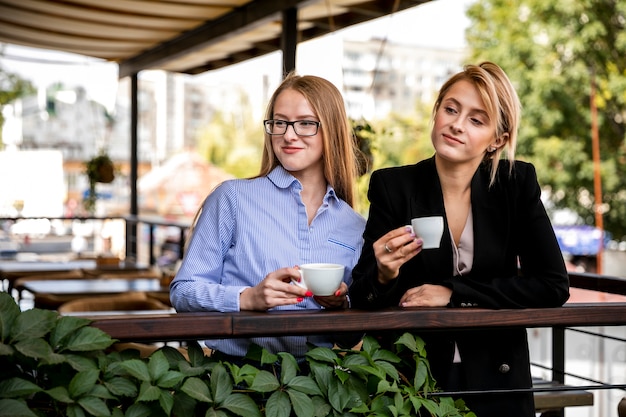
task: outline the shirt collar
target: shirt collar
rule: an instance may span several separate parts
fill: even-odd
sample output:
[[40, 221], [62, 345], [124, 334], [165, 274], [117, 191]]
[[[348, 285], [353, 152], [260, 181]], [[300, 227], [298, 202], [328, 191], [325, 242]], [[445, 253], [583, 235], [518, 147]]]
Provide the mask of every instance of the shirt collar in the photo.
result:
[[[298, 179], [293, 176], [280, 165], [278, 165], [267, 175], [268, 179], [278, 188], [286, 189], [292, 186], [296, 186], [298, 189], [302, 189], [302, 186]], [[324, 198], [324, 202], [327, 202], [331, 198], [340, 201], [333, 188], [327, 183], [327, 188], [326, 193]]]

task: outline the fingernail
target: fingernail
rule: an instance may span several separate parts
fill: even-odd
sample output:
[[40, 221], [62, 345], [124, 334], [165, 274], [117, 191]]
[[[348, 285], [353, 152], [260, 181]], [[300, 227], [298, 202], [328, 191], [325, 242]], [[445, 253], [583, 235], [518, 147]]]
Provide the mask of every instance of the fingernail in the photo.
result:
[[413, 233], [413, 228], [410, 226], [406, 226], [405, 229], [406, 231], [411, 233], [412, 235]]
[[338, 297], [339, 296], [341, 295], [341, 291], [339, 290], [337, 290], [334, 295]]
[[298, 265], [294, 265], [294, 268], [299, 270], [300, 269]]
[[416, 240], [417, 245], [418, 244], [419, 245], [423, 245], [423, 239], [419, 238]]
[[299, 297], [297, 299], [298, 302], [302, 302], [304, 299], [305, 298]]
[[313, 294], [311, 291], [307, 291], [305, 294], [306, 297], [310, 297], [314, 295]]

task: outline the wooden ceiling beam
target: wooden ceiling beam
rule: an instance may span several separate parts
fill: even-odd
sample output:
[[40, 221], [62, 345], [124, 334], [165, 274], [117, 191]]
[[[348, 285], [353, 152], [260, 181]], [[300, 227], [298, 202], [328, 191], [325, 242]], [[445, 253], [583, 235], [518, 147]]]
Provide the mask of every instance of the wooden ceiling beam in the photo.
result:
[[165, 42], [143, 53], [119, 63], [119, 77], [121, 78], [143, 70], [153, 68], [184, 55], [217, 43], [223, 38], [243, 32], [272, 19], [280, 19], [280, 13], [287, 8], [304, 6], [310, 1], [294, 0], [284, 0], [280, 2], [273, 0], [258, 0], [246, 4], [217, 19], [204, 24], [171, 40]]

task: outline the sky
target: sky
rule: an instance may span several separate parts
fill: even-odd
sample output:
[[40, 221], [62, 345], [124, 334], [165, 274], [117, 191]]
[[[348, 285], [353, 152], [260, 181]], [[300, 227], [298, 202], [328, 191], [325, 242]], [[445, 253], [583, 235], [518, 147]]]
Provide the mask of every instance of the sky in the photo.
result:
[[[419, 6], [327, 35], [321, 38], [301, 44], [297, 53], [297, 69], [300, 74], [314, 74], [331, 79], [335, 78], [340, 70], [341, 56], [332, 56], [320, 61], [320, 51], [327, 51], [330, 44], [337, 43], [337, 39], [356, 40], [366, 40], [374, 36], [385, 38], [389, 41], [398, 43], [447, 48], [456, 48], [465, 46], [464, 32], [469, 22], [465, 15], [465, 10], [474, 0], [435, 0]], [[0, 66], [7, 71], [16, 73], [29, 80], [38, 88], [45, 88], [58, 81], [69, 87], [84, 86], [89, 97], [110, 109], [114, 108], [117, 91], [117, 64], [77, 55], [10, 45], [6, 45], [4, 52], [6, 57], [0, 57]], [[280, 68], [280, 53], [274, 53], [257, 59], [193, 77], [200, 81], [214, 84], [233, 83], [245, 78], [242, 74], [249, 75], [251, 70], [273, 72]]]

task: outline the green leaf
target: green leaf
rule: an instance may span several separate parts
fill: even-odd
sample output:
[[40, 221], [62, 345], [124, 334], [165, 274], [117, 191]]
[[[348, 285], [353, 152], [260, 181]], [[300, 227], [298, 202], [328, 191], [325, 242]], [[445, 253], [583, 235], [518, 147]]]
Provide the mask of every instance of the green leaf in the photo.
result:
[[57, 365], [66, 362], [66, 358], [65, 355], [53, 352], [50, 353], [50, 354], [46, 356], [41, 358], [41, 360], [40, 364], [51, 365]]
[[179, 362], [179, 367], [178, 369], [186, 376], [197, 376], [205, 373], [207, 370], [205, 366], [199, 366], [195, 367], [191, 366], [188, 362], [184, 361]]
[[285, 392], [281, 391], [276, 391], [271, 394], [266, 404], [265, 413], [266, 417], [289, 417], [292, 409], [290, 401], [288, 396]]
[[380, 348], [380, 344], [373, 337], [369, 336], [364, 336], [361, 348], [362, 351], [367, 353], [371, 356], [373, 356]]
[[287, 389], [287, 394], [288, 394], [294, 411], [297, 417], [313, 417], [313, 404], [311, 398], [305, 394], [301, 392], [291, 389]]
[[159, 398], [159, 403], [161, 407], [165, 412], [166, 415], [169, 416], [171, 415], [171, 411], [173, 407], [174, 403], [174, 399], [173, 395], [169, 392], [164, 390], [161, 390]]
[[6, 292], [0, 292], [0, 342], [6, 342], [11, 334], [11, 329], [16, 319], [20, 314], [20, 309], [12, 296]]
[[167, 371], [163, 376], [158, 379], [157, 385], [162, 388], [171, 388], [177, 385], [181, 381], [186, 377], [180, 372], [176, 371]]
[[12, 399], [0, 399], [0, 417], [39, 417], [31, 411], [28, 407], [25, 402]]
[[397, 368], [392, 364], [388, 362], [384, 361], [376, 361], [375, 363], [378, 368], [384, 370], [386, 375], [388, 375], [391, 379], [396, 380], [398, 380], [399, 376]]
[[125, 414], [125, 417], [151, 417], [152, 413], [152, 411], [149, 407], [144, 404], [140, 403], [135, 403], [128, 408]]
[[246, 395], [242, 394], [230, 394], [224, 401], [220, 406], [239, 416], [246, 417], [262, 417], [258, 407], [253, 399]]
[[331, 363], [335, 364], [338, 358], [337, 354], [328, 348], [321, 347], [317, 347], [308, 351], [305, 356], [311, 359], [322, 362]]
[[142, 382], [137, 400], [138, 401], [146, 402], [158, 400], [161, 394], [161, 390], [147, 381]]
[[[330, 405], [325, 401], [325, 399], [319, 396], [315, 396], [311, 398], [313, 405], [313, 413], [315, 417], [326, 417], [333, 414], [331, 412], [332, 409]], [[345, 413], [344, 416], [348, 417], [350, 414]]]
[[15, 349], [26, 357], [38, 359], [44, 358], [52, 354], [52, 350], [49, 344], [42, 338], [38, 338], [26, 339], [23, 338], [13, 346]]
[[85, 411], [84, 410], [80, 405], [76, 404], [69, 404], [66, 411], [66, 417], [86, 417]]
[[9, 379], [0, 381], [0, 398], [4, 398], [27, 397], [42, 390], [39, 386], [27, 380], [18, 377], [14, 377]]
[[164, 346], [159, 349], [164, 355], [168, 361], [170, 365], [170, 369], [178, 369], [179, 363], [184, 362], [189, 365], [188, 361], [182, 354], [180, 350], [171, 346]]
[[[0, 343], [0, 356], [6, 356], [13, 355], [15, 352], [14, 348], [10, 345], [2, 343]], [[1, 317], [0, 319], [1, 321]]]
[[187, 345], [187, 352], [191, 365], [195, 367], [201, 367], [205, 360], [205, 356], [203, 350], [197, 341], [190, 341]]
[[148, 367], [152, 382], [155, 381], [162, 377], [169, 369], [169, 364], [164, 354], [160, 351], [155, 351], [149, 358], [148, 363]]
[[194, 377], [186, 379], [181, 388], [181, 391], [188, 395], [190, 397], [201, 402], [212, 403], [213, 399], [211, 395], [207, 385], [202, 379]]
[[16, 317], [10, 332], [10, 339], [14, 342], [18, 342], [27, 339], [41, 338], [48, 334], [53, 328], [56, 322], [58, 316], [57, 312], [51, 310], [31, 309], [23, 312]]
[[428, 361], [420, 357], [417, 362], [417, 368], [415, 373], [414, 386], [416, 390], [423, 390], [427, 385], [429, 381], [428, 377], [429, 375], [429, 366]]
[[92, 358], [84, 356], [77, 354], [64, 354], [65, 362], [69, 364], [74, 370], [79, 371], [83, 371], [95, 369], [99, 369], [96, 363]]
[[296, 376], [298, 368], [297, 362], [292, 354], [284, 352], [282, 352], [277, 355], [281, 358], [281, 364], [280, 368], [281, 376], [281, 384], [287, 384], [292, 378]]
[[137, 394], [137, 388], [136, 384], [129, 380], [125, 378], [121, 377], [114, 377], [104, 382], [104, 386], [113, 394], [118, 396], [129, 397], [135, 397]]
[[66, 387], [62, 386], [58, 386], [51, 389], [44, 391], [52, 398], [58, 402], [69, 404], [74, 402], [70, 396], [68, 391]]
[[110, 336], [99, 329], [94, 327], [87, 326], [79, 329], [75, 332], [71, 334], [63, 349], [64, 350], [68, 350], [76, 352], [81, 352], [97, 350], [103, 350], [112, 345], [114, 341]]
[[111, 412], [105, 402], [99, 398], [89, 396], [78, 399], [78, 404], [90, 414], [94, 416], [104, 416], [106, 417], [111, 416]]
[[288, 386], [290, 388], [304, 393], [310, 395], [323, 395], [318, 386], [312, 378], [308, 376], [296, 376], [290, 380]]
[[226, 369], [223, 365], [220, 364], [215, 367], [211, 373], [210, 378], [210, 387], [213, 398], [216, 403], [221, 404], [231, 393], [233, 384], [231, 379]]
[[373, 361], [380, 361], [380, 360], [392, 363], [399, 363], [401, 360], [397, 355], [389, 351], [384, 349], [379, 349], [381, 350], [376, 351], [371, 357]]
[[150, 375], [147, 364], [141, 360], [137, 359], [133, 359], [122, 362], [121, 365], [125, 371], [129, 373], [132, 376], [142, 381], [146, 382], [150, 381]]
[[417, 339], [417, 337], [409, 333], [404, 333], [402, 336], [395, 341], [395, 345], [398, 346], [402, 346], [407, 348], [411, 351], [414, 352], [418, 352]]
[[103, 399], [109, 400], [113, 400], [117, 398], [108, 390], [108, 388], [104, 385], [98, 384], [94, 386], [94, 388], [90, 391], [89, 395]]
[[348, 387], [341, 383], [336, 379], [332, 379], [330, 383], [327, 395], [328, 395], [328, 400], [332, 407], [336, 410], [341, 411], [345, 409], [350, 403], [352, 399], [352, 395], [348, 389]]
[[249, 388], [258, 392], [269, 392], [277, 390], [280, 386], [279, 382], [275, 375], [265, 370], [260, 370], [257, 374]]
[[52, 331], [50, 337], [50, 344], [55, 347], [62, 343], [63, 339], [77, 331], [78, 329], [88, 325], [92, 322], [87, 319], [71, 316], [62, 316], [57, 320], [56, 327]]
[[75, 399], [91, 391], [98, 380], [100, 374], [98, 370], [88, 370], [79, 372], [74, 376], [70, 382], [68, 389], [70, 396]]

